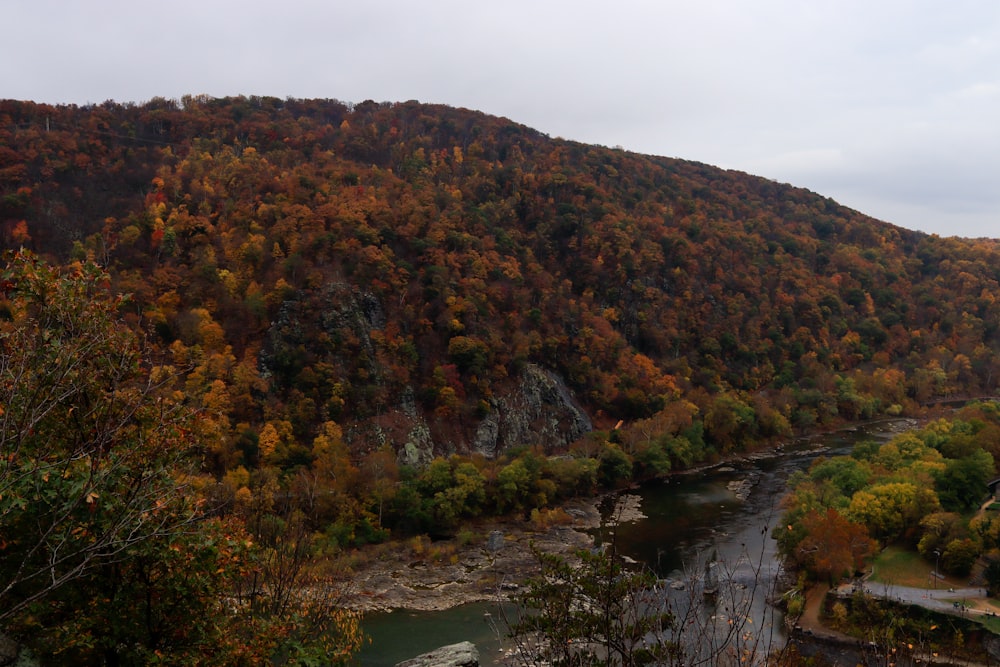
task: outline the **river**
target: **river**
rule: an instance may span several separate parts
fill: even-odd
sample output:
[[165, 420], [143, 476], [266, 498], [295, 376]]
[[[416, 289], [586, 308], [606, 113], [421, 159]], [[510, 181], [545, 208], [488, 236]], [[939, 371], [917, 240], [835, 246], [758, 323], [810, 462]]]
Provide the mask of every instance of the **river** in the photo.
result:
[[[916, 425], [912, 420], [895, 419], [872, 422], [799, 440], [784, 448], [777, 456], [744, 460], [693, 474], [676, 475], [629, 492], [638, 496], [644, 518], [620, 523], [613, 533], [618, 551], [653, 569], [661, 578], [679, 588], [698, 578], [708, 560], [716, 559], [720, 585], [719, 606], [725, 604], [725, 596], [740, 590], [747, 600], [749, 620], [745, 626], [768, 647], [785, 643], [782, 614], [766, 602], [780, 572], [771, 531], [780, 516], [780, 502], [791, 474], [806, 469], [819, 456], [844, 454], [861, 440], [885, 440]], [[440, 612], [398, 612], [366, 615], [362, 626], [373, 642], [357, 656], [360, 667], [387, 667], [438, 647], [467, 640], [477, 644], [483, 667], [497, 664], [500, 650], [508, 644], [496, 621], [499, 615], [495, 604], [475, 603]], [[716, 609], [706, 608], [705, 613], [716, 619]], [[606, 530], [598, 539], [612, 539]]]

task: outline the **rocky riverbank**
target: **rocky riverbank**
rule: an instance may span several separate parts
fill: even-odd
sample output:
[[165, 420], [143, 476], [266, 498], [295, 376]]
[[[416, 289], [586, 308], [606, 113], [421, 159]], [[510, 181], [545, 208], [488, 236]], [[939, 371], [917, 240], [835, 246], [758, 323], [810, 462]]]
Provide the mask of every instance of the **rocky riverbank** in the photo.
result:
[[[600, 525], [599, 499], [569, 503], [544, 527], [529, 521], [500, 521], [485, 523], [477, 527], [474, 537], [433, 542], [417, 539], [384, 545], [377, 551], [366, 550], [364, 557], [350, 565], [353, 572], [345, 606], [360, 611], [382, 611], [401, 609], [428, 611], [442, 610], [465, 603], [508, 598], [519, 590], [525, 580], [537, 572], [538, 566], [533, 548], [546, 553], [567, 554], [593, 545], [593, 536], [589, 531]], [[632, 520], [638, 511], [638, 502], [624, 502], [616, 516], [619, 521]]]
[[[431, 542], [424, 537], [363, 549], [344, 569], [351, 574], [344, 605], [359, 611], [384, 611], [399, 609], [439, 611], [466, 603], [508, 598], [517, 592], [526, 580], [539, 570], [532, 547], [546, 553], [567, 554], [593, 545], [593, 530], [601, 525], [600, 505], [610, 496], [572, 501], [558, 510], [544, 513], [541, 521], [498, 519], [481, 523], [461, 538]], [[608, 514], [607, 523], [634, 521], [643, 517], [638, 495], [625, 493], [616, 496], [616, 505]], [[741, 460], [754, 460], [785, 455], [791, 448], [779, 448], [741, 455], [674, 474], [695, 475], [735, 464]], [[745, 500], [756, 486], [760, 476], [751, 474], [733, 483], [730, 490], [741, 500]], [[916, 420], [885, 420], [887, 432], [901, 432], [914, 427]], [[794, 444], [807, 447], [813, 438], [804, 438]]]
[[[398, 610], [439, 611], [467, 603], [510, 599], [520, 590], [526, 580], [538, 572], [538, 561], [533, 550], [566, 556], [580, 549], [594, 546], [594, 529], [643, 519], [640, 496], [626, 492], [620, 494], [573, 501], [547, 514], [541, 523], [526, 520], [498, 519], [482, 523], [464, 537], [432, 542], [426, 538], [414, 538], [362, 550], [346, 567], [351, 573], [343, 606], [361, 612]], [[739, 488], [731, 489], [740, 500], [745, 500], [758, 478], [751, 475], [739, 482]], [[600, 506], [612, 499], [615, 503], [602, 519]]]
[[[419, 611], [438, 611], [467, 603], [511, 598], [520, 590], [526, 580], [538, 572], [538, 563], [533, 549], [546, 553], [568, 555], [582, 548], [591, 548], [594, 543], [593, 531], [602, 525], [601, 505], [609, 496], [570, 502], [548, 516], [548, 525], [516, 520], [496, 520], [479, 525], [472, 539], [453, 539], [434, 542], [418, 538], [397, 542], [362, 551], [350, 566], [352, 573], [344, 603], [348, 608], [364, 612], [403, 609]], [[639, 496], [626, 492], [614, 497], [615, 504], [603, 521], [605, 526], [644, 519]]]

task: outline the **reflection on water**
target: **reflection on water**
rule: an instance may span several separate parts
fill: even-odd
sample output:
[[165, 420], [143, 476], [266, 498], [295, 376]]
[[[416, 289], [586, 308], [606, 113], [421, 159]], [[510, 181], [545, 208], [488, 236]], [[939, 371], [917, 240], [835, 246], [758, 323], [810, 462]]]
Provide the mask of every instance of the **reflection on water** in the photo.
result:
[[[728, 626], [730, 614], [748, 604], [746, 628], [767, 644], [784, 641], [781, 614], [768, 605], [767, 598], [781, 572], [771, 531], [780, 514], [780, 502], [791, 474], [806, 469], [817, 456], [848, 453], [858, 440], [885, 440], [916, 424], [908, 420], [888, 420], [803, 440], [775, 458], [747, 461], [695, 475], [676, 476], [632, 491], [640, 496], [643, 519], [619, 525], [614, 536], [618, 551], [653, 569], [667, 584], [701, 577], [707, 560], [718, 560], [719, 596], [700, 610], [706, 620]], [[372, 645], [360, 654], [360, 663], [366, 667], [386, 667], [447, 644], [468, 640], [478, 645], [483, 666], [493, 666], [503, 635], [483, 619], [487, 612], [496, 617], [494, 605], [484, 603], [461, 606], [444, 612], [376, 614], [365, 618], [364, 629], [373, 639]], [[753, 482], [748, 496], [742, 501], [733, 487], [749, 477]], [[677, 600], [703, 600], [686, 588]], [[605, 530], [597, 538], [606, 541], [612, 536]]]
[[503, 631], [498, 629], [496, 603], [473, 603], [438, 612], [419, 612], [401, 611], [366, 615], [362, 626], [372, 642], [358, 654], [359, 663], [366, 667], [392, 667], [398, 663], [447, 645], [465, 641], [472, 641], [480, 651], [480, 664], [484, 667], [492, 667], [502, 646]]
[[[718, 614], [738, 611], [748, 617], [746, 632], [762, 640], [762, 646], [783, 643], [785, 637], [782, 613], [769, 604], [782, 571], [771, 532], [781, 515], [780, 503], [792, 473], [807, 469], [817, 457], [848, 453], [858, 441], [887, 439], [916, 424], [907, 420], [891, 420], [864, 425], [847, 430], [803, 440], [776, 457], [740, 462], [696, 475], [679, 476], [646, 485], [635, 491], [641, 498], [642, 519], [621, 524], [614, 531], [606, 530], [597, 537], [606, 541], [613, 539], [619, 551], [646, 565], [667, 581], [686, 582], [702, 577], [706, 563], [716, 560], [719, 577], [719, 595], [715, 602], [706, 603], [705, 614]], [[742, 500], [737, 493], [742, 481], [749, 494]]]

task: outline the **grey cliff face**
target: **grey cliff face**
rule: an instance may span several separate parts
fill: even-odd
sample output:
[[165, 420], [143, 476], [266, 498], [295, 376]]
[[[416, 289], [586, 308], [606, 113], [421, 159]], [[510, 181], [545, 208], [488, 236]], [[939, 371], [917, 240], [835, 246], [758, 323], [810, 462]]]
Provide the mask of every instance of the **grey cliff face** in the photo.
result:
[[[493, 459], [514, 447], [529, 445], [552, 451], [564, 448], [593, 429], [592, 421], [557, 374], [536, 364], [527, 364], [518, 375], [493, 388], [485, 415], [476, 422], [465, 414], [459, 427], [434, 421], [433, 415], [426, 414], [417, 400], [416, 385], [394, 386], [376, 348], [377, 332], [388, 326], [385, 308], [372, 293], [344, 283], [329, 283], [319, 290], [297, 293], [284, 302], [268, 333], [259, 360], [262, 375], [288, 390], [298, 387], [310, 368], [322, 368], [309, 376], [314, 383], [321, 372], [324, 385], [315, 385], [311, 399], [321, 417], [335, 419], [344, 427], [346, 440], [359, 450], [370, 450], [387, 445], [392, 447], [401, 463], [421, 467], [440, 455], [476, 452]], [[359, 361], [368, 382], [378, 388], [378, 400], [357, 402], [340, 414], [330, 413], [329, 406], [335, 403], [341, 376], [350, 372], [350, 360]]]
[[513, 447], [526, 444], [538, 444], [548, 450], [567, 446], [593, 428], [590, 419], [573, 398], [569, 390], [557, 375], [534, 364], [528, 364], [515, 390], [490, 399], [491, 410], [478, 427], [471, 447], [490, 459]]

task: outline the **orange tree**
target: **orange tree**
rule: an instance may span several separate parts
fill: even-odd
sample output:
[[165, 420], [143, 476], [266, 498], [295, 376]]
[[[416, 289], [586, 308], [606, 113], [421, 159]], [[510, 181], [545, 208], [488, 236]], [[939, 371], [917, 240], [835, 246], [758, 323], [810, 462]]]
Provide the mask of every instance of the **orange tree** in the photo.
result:
[[804, 564], [818, 576], [825, 577], [833, 582], [845, 575], [851, 575], [861, 570], [866, 559], [877, 551], [877, 543], [871, 539], [865, 526], [849, 521], [833, 508], [829, 508], [824, 512], [813, 510], [805, 516], [803, 523], [807, 536], [798, 546], [796, 553], [799, 564]]

